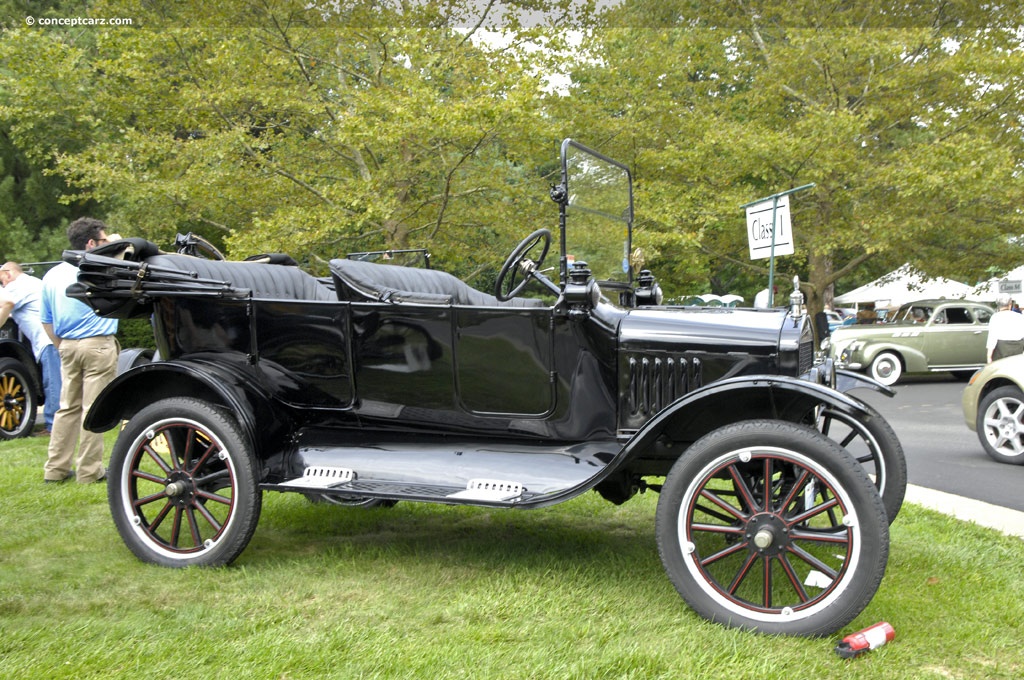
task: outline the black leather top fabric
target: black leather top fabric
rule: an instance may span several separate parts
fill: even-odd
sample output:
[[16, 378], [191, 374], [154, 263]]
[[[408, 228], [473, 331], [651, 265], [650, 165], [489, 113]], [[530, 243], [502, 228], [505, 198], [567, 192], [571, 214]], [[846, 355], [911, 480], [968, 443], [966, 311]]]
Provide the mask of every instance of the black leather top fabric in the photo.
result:
[[249, 289], [254, 298], [271, 299], [323, 300], [335, 300], [336, 296], [328, 287], [320, 283], [311, 275], [295, 267], [251, 262], [224, 261], [210, 260], [181, 255], [159, 255], [146, 259], [147, 266], [171, 269], [182, 272], [193, 272], [200, 278], [230, 282], [233, 287]]
[[437, 270], [378, 264], [350, 259], [332, 259], [329, 264], [335, 283], [338, 299], [349, 301], [388, 301], [397, 303], [406, 302], [425, 304], [476, 306], [544, 307], [543, 300], [524, 298], [515, 298], [506, 302], [498, 301], [496, 297], [476, 290], [450, 274]]

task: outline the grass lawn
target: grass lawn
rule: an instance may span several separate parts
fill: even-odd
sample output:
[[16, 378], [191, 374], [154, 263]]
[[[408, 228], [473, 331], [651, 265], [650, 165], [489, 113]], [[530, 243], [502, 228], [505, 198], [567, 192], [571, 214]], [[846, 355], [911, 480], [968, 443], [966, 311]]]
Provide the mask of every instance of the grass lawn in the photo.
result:
[[885, 619], [897, 630], [895, 642], [850, 661], [833, 652], [837, 639], [777, 638], [727, 629], [699, 619], [675, 593], [659, 563], [653, 529], [657, 495], [650, 492], [616, 508], [593, 493], [554, 508], [526, 512], [401, 503], [391, 509], [360, 510], [310, 503], [299, 495], [265, 494], [261, 523], [246, 552], [229, 568], [173, 570], [142, 564], [124, 547], [110, 519], [104, 485], [42, 485], [46, 439], [0, 441], [0, 677], [5, 678], [729, 678], [1024, 678], [1024, 541], [908, 505], [893, 525], [889, 568], [877, 596], [846, 633]]

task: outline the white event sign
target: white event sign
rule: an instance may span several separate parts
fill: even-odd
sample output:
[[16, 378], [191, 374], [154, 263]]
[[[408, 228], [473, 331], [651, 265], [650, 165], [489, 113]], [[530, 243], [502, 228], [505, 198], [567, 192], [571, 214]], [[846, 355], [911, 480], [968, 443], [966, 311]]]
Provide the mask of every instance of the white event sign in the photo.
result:
[[775, 215], [774, 229], [775, 235], [774, 256], [791, 255], [795, 252], [790, 216], [788, 195], [778, 198], [777, 202], [773, 199], [760, 202], [746, 208], [748, 237], [751, 260], [772, 257], [772, 223], [773, 207]]

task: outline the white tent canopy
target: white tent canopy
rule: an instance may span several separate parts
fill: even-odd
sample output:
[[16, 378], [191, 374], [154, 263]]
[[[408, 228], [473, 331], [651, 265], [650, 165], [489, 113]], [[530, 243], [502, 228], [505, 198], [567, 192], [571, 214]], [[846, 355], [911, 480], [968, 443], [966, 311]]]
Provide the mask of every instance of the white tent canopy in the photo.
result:
[[907, 263], [896, 270], [854, 290], [834, 298], [834, 304], [841, 306], [856, 306], [873, 303], [877, 307], [896, 307], [909, 302], [926, 299], [949, 299], [984, 298], [988, 296], [978, 294], [968, 285], [940, 277], [928, 278]]
[[[1008, 281], [1020, 283], [1024, 280], [1024, 264], [1012, 270], [1003, 276], [990, 279], [980, 283], [972, 289], [972, 295], [980, 299], [993, 300], [999, 295], [1001, 281]], [[1023, 297], [1016, 294], [1015, 297]]]

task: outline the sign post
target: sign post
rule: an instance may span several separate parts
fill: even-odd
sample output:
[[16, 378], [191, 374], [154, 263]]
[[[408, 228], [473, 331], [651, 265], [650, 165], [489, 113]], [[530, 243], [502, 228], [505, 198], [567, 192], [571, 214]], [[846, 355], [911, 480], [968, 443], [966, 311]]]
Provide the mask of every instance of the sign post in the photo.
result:
[[790, 217], [788, 195], [816, 186], [811, 183], [782, 192], [742, 205], [746, 209], [748, 237], [751, 260], [770, 257], [768, 291], [768, 307], [774, 306], [774, 272], [776, 255], [790, 255], [794, 253], [794, 243]]

